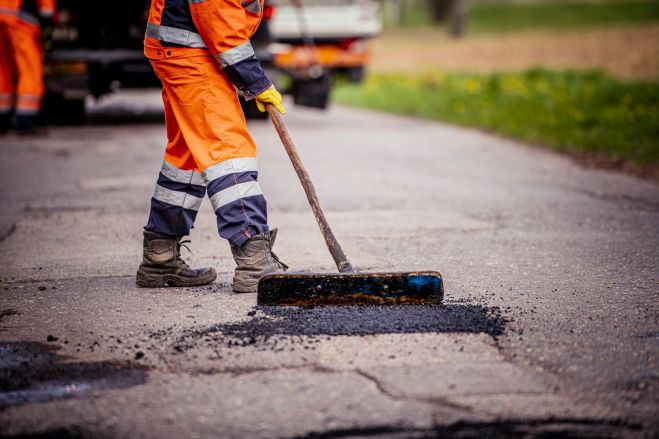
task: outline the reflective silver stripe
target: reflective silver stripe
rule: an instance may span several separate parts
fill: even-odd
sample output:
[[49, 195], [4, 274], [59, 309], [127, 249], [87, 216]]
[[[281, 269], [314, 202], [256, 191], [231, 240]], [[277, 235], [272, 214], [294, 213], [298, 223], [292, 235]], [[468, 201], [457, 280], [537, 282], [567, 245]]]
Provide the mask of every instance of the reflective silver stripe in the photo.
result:
[[234, 158], [236, 159], [231, 159], [212, 166], [203, 171], [202, 174], [207, 184], [221, 177], [232, 174], [244, 172], [258, 171], [258, 163], [256, 158]]
[[17, 11], [6, 8], [4, 8], [0, 7], [0, 14], [13, 16], [17, 16], [18, 15]]
[[39, 22], [38, 18], [33, 15], [23, 11], [19, 11], [18, 16], [21, 19], [27, 22], [34, 24], [39, 24]]
[[243, 8], [247, 11], [255, 14], [259, 14], [261, 11], [261, 7], [260, 0], [247, 0], [249, 1], [245, 1], [241, 4]]
[[9, 112], [11, 109], [11, 105], [1, 105], [0, 103], [0, 113], [2, 113]]
[[9, 100], [13, 99], [12, 98], [12, 94], [10, 93], [3, 93], [5, 94], [0, 94], [0, 101]]
[[182, 170], [167, 162], [163, 161], [161, 172], [164, 176], [171, 180], [179, 183], [199, 185], [200, 186], [206, 186], [202, 176], [199, 172], [191, 170]]
[[18, 95], [17, 96], [17, 100], [22, 101], [32, 101], [32, 102], [36, 101], [40, 101], [42, 98], [41, 96], [37, 95], [20, 94]]
[[25, 109], [17, 108], [16, 110], [16, 114], [19, 115], [24, 115], [29, 116], [36, 115], [38, 114], [40, 110], [38, 109]]
[[222, 68], [232, 65], [250, 57], [254, 55], [254, 51], [249, 41], [247, 41], [240, 45], [221, 53], [217, 55], [217, 57], [221, 64]]
[[188, 4], [194, 4], [201, 3], [206, 1], [208, 0], [188, 0]]
[[[25, 21], [35, 24], [40, 24], [38, 18], [31, 14], [24, 11], [17, 11], [6, 8], [0, 8], [0, 14], [7, 15], [15, 16]], [[43, 10], [45, 11], [40, 11], [40, 15], [45, 18], [51, 17], [54, 13], [54, 10]]]
[[263, 194], [259, 184], [255, 181], [242, 183], [232, 186], [217, 193], [210, 197], [213, 209], [216, 210], [221, 207], [238, 200], [244, 198]]
[[157, 184], [156, 186], [153, 197], [158, 200], [169, 204], [191, 210], [198, 211], [202, 203], [203, 199], [183, 192], [175, 191], [165, 188]]
[[181, 29], [149, 23], [147, 24], [146, 35], [147, 37], [156, 39], [160, 41], [177, 44], [194, 48], [204, 48], [206, 47], [200, 35], [196, 33], [187, 30]]

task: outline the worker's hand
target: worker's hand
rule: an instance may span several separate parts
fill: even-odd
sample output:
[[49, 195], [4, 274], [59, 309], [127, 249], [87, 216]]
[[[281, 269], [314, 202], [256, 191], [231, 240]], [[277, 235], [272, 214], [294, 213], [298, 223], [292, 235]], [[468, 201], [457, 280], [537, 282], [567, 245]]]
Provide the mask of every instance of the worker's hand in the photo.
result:
[[267, 111], [264, 104], [272, 104], [281, 114], [285, 114], [285, 110], [283, 106], [283, 99], [281, 94], [277, 90], [274, 86], [273, 86], [256, 96], [256, 104], [259, 111], [263, 112]]

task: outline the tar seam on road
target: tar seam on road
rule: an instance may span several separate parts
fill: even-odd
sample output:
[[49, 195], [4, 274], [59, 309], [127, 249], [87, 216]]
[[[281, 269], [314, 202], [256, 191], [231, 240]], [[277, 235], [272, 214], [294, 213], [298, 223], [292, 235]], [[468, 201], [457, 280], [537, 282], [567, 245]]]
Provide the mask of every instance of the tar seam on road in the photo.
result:
[[17, 229], [17, 227], [15, 223], [12, 223], [8, 231], [1, 235], [0, 236], [0, 242], [2, 242], [4, 241], [12, 235]]

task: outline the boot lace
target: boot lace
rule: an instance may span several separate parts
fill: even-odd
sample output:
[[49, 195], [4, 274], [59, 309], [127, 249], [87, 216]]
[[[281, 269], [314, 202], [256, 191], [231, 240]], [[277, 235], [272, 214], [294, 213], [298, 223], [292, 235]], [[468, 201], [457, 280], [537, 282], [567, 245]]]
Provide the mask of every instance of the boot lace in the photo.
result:
[[281, 261], [280, 260], [278, 256], [272, 251], [272, 244], [270, 244], [270, 253], [273, 259], [278, 267], [279, 268], [286, 270], [290, 267], [289, 266]]
[[183, 269], [189, 269], [189, 265], [181, 258], [181, 254], [180, 253], [181, 247], [186, 248], [186, 250], [192, 254], [192, 252], [188, 246], [185, 244], [190, 244], [192, 240], [180, 240], [181, 238], [180, 237], [176, 244], [177, 246], [177, 254], [176, 261], [178, 266]]

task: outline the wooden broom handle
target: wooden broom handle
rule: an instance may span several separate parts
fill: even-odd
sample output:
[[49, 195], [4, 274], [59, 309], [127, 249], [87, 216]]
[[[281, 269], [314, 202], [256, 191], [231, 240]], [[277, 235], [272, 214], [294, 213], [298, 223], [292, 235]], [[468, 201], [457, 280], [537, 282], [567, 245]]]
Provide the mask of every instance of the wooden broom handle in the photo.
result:
[[265, 104], [274, 126], [281, 140], [304, 190], [325, 241], [328, 249], [331, 254], [340, 273], [353, 273], [354, 270], [340, 246], [333, 233], [322, 209], [313, 184], [298, 154], [295, 146], [287, 130], [279, 112], [272, 104]]

